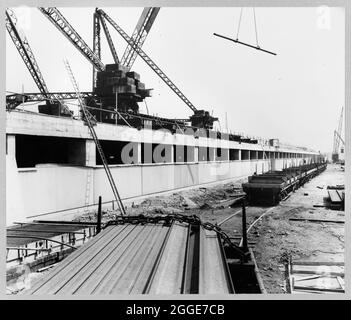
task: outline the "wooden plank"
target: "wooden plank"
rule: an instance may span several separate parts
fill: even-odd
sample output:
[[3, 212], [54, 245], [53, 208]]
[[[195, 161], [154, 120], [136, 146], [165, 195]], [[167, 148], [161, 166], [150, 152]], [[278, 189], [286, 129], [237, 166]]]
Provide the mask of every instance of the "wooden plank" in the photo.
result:
[[323, 274], [328, 275], [326, 274], [333, 275], [343, 275], [344, 273], [344, 267], [342, 266], [327, 266], [319, 265], [321, 266], [301, 265], [295, 265], [295, 263], [292, 267], [292, 273], [295, 274], [313, 274], [317, 275], [319, 274]]
[[337, 190], [328, 190], [328, 194], [332, 203], [336, 203], [341, 202], [341, 199], [338, 193], [337, 194]]
[[296, 273], [294, 276], [295, 280], [295, 282], [305, 281], [308, 280], [317, 279], [321, 277], [323, 275], [315, 275], [307, 276], [308, 277], [304, 276], [300, 277], [302, 278], [296, 277]]
[[345, 283], [343, 279], [344, 278], [342, 278], [338, 276], [337, 275], [337, 280], [339, 284], [343, 291], [344, 289], [345, 291]]
[[321, 275], [338, 276], [344, 276], [344, 272], [324, 272], [314, 271], [310, 271], [294, 270], [293, 274], [297, 274], [312, 275], [320, 274]]
[[319, 278], [304, 280], [299, 279], [294, 276], [294, 280], [296, 284], [297, 285], [301, 287], [320, 289], [333, 289], [337, 290], [338, 289], [342, 289], [336, 277], [321, 275]]

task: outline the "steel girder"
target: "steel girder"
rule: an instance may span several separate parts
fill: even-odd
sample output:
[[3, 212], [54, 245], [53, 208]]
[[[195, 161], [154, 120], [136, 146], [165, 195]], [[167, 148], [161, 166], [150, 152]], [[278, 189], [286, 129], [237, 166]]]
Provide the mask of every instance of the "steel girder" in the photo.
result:
[[[139, 19], [136, 27], [132, 35], [131, 39], [141, 48], [156, 18], [160, 8], [156, 7], [146, 7], [143, 11]], [[126, 66], [131, 68], [138, 54], [135, 49], [132, 45], [128, 44], [126, 49], [122, 57], [121, 61], [122, 65]]]

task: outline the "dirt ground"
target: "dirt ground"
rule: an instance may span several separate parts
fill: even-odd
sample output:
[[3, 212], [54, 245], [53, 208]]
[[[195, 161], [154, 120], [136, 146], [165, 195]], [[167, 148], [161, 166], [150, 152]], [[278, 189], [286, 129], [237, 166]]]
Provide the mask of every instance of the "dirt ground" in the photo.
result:
[[[344, 212], [313, 206], [323, 204], [323, 198], [327, 196], [327, 185], [344, 184], [344, 174], [339, 165], [328, 165], [327, 170], [296, 191], [285, 201], [273, 208], [248, 206], [246, 210], [247, 222], [247, 227], [262, 214], [269, 210], [251, 229], [248, 235], [249, 246], [253, 249], [263, 282], [268, 293], [285, 293], [284, 264], [289, 257], [293, 260], [316, 261], [344, 261], [344, 224], [338, 223], [320, 223], [304, 221], [291, 221], [290, 218], [304, 218], [338, 220], [345, 220]], [[234, 199], [242, 193], [241, 184], [248, 179], [244, 179], [233, 182], [206, 187], [196, 188], [164, 195], [152, 197], [126, 207], [127, 215], [150, 214], [160, 214], [179, 213], [189, 215], [198, 215], [202, 221], [220, 224], [221, 228], [235, 241], [239, 243], [242, 232], [241, 207], [230, 207]], [[96, 213], [89, 213], [75, 220], [84, 221], [96, 221]], [[103, 222], [113, 219], [116, 213], [108, 210], [103, 213]], [[220, 223], [226, 218], [234, 214], [237, 214], [226, 222]]]
[[[286, 200], [273, 208], [248, 206], [247, 211], [247, 226], [269, 209], [268, 213], [259, 220], [250, 231], [248, 236], [249, 246], [253, 249], [267, 293], [286, 293], [285, 282], [284, 265], [289, 257], [293, 261], [299, 260], [323, 262], [327, 261], [344, 262], [344, 223], [321, 223], [306, 221], [291, 221], [290, 218], [297, 218], [337, 220], [345, 221], [344, 212], [328, 209], [324, 207], [314, 207], [314, 205], [323, 205], [323, 198], [327, 196], [327, 185], [333, 185], [344, 184], [344, 172], [339, 165], [328, 165], [328, 169], [297, 190]], [[242, 234], [241, 213], [240, 207], [229, 207], [235, 197], [242, 193], [241, 184], [247, 179], [209, 187], [203, 187], [150, 198], [126, 208], [128, 215], [180, 213], [190, 215], [196, 214], [204, 221], [215, 223], [220, 223], [227, 217], [237, 212], [235, 216], [220, 226], [235, 241], [239, 242]], [[105, 212], [104, 221], [113, 217], [114, 212]], [[95, 220], [95, 216], [87, 215], [79, 220]]]

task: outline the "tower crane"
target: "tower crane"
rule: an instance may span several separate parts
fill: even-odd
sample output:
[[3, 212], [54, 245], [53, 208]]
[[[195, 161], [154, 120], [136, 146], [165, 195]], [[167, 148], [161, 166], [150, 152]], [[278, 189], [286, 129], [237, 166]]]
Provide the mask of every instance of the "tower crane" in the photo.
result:
[[[143, 11], [131, 38], [101, 9], [96, 9], [94, 16], [94, 28], [93, 51], [87, 44], [62, 14], [57, 8], [53, 7], [44, 8], [40, 7], [39, 9], [48, 19], [78, 50], [93, 66], [95, 71], [104, 71], [106, 67], [101, 60], [100, 25], [102, 25], [113, 56], [115, 61], [119, 61], [118, 57], [105, 22], [106, 19], [112, 26], [124, 39], [128, 45], [124, 53], [120, 63], [130, 69], [138, 54], [151, 68], [178, 96], [194, 113], [190, 118], [193, 126], [203, 128], [211, 129], [213, 126], [213, 122], [219, 119], [212, 117], [208, 111], [202, 110], [198, 110], [190, 101], [145, 52], [141, 48], [159, 11], [159, 8], [145, 8]], [[72, 92], [60, 92], [50, 93], [47, 91], [40, 90], [40, 93], [28, 93], [21, 96], [26, 102], [31, 101], [40, 101], [50, 99], [77, 99], [76, 93]], [[80, 92], [81, 97], [93, 99], [97, 98], [96, 92]], [[16, 99], [16, 95], [10, 95], [6, 97], [8, 103], [12, 102]], [[93, 81], [93, 85], [95, 85], [95, 72], [94, 70]]]

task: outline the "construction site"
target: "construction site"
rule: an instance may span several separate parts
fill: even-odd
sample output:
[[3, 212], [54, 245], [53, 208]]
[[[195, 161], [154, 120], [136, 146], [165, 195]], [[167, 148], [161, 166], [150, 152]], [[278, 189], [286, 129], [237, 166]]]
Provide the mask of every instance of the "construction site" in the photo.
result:
[[[261, 25], [256, 8], [236, 8], [226, 13], [217, 9], [211, 34], [205, 33], [200, 26], [191, 34], [170, 35], [172, 19], [184, 19], [184, 31], [191, 23], [194, 9], [164, 8], [153, 7], [125, 9], [124, 15], [115, 8], [83, 8], [81, 17], [74, 19], [79, 9], [39, 7], [22, 10], [15, 8], [6, 8], [7, 50], [6, 119], [6, 274], [8, 295], [122, 295], [145, 294], [158, 295], [199, 294], [327, 294], [344, 293], [345, 158], [344, 107], [339, 104], [328, 107], [328, 115], [308, 118], [311, 111], [292, 113], [293, 107], [281, 105], [287, 98], [277, 96], [276, 111], [270, 116], [269, 105], [274, 105], [275, 91], [282, 91], [282, 81], [295, 81], [291, 71], [276, 75], [275, 63], [290, 50], [261, 38], [262, 29], [271, 31], [267, 18], [277, 12], [260, 9]], [[274, 70], [266, 79], [258, 77], [259, 87], [244, 88], [252, 79], [236, 79], [239, 73], [229, 68], [219, 70], [211, 59], [210, 46], [218, 53], [214, 60], [221, 62], [221, 52], [233, 56], [238, 52], [253, 65], [257, 56], [263, 57], [264, 71]], [[250, 105], [256, 98], [266, 111], [243, 109], [231, 97], [236, 91], [245, 93]], [[168, 57], [163, 59], [163, 52], [170, 43], [184, 51], [185, 62], [180, 63]], [[277, 128], [283, 136], [262, 137], [241, 132], [240, 122], [265, 136]], [[210, 52], [200, 57], [193, 46], [187, 46], [181, 41], [194, 43], [193, 33], [197, 35], [199, 51], [205, 44]], [[33, 27], [38, 25], [50, 35], [45, 45], [37, 46], [43, 40], [32, 35], [40, 32]], [[219, 22], [227, 19], [238, 27], [232, 37]], [[283, 142], [285, 137], [308, 142], [309, 147]], [[330, 102], [322, 94], [317, 101], [313, 89], [306, 101]], [[212, 11], [199, 11], [199, 19], [205, 24]], [[50, 90], [45, 79], [50, 72], [54, 74], [50, 80], [59, 90]], [[63, 63], [57, 66], [49, 44], [55, 44], [54, 52]], [[196, 96], [208, 103], [193, 104], [189, 98]], [[324, 137], [330, 140], [325, 152], [320, 151]], [[336, 68], [321, 57], [322, 68]], [[315, 79], [332, 83], [334, 79], [323, 78], [316, 72]], [[329, 88], [318, 83], [314, 89], [327, 92]], [[240, 129], [232, 132], [227, 122], [235, 123]], [[29, 16], [36, 23], [30, 27], [24, 25]], [[174, 53], [173, 58], [183, 62], [181, 52]], [[254, 41], [246, 37], [245, 29], [251, 30]], [[173, 75], [185, 82], [176, 86]], [[329, 90], [331, 95], [343, 97], [338, 91]], [[296, 81], [295, 96], [302, 95]], [[306, 132], [299, 123], [310, 123]], [[173, 39], [169, 43], [162, 40], [164, 35]], [[190, 94], [186, 95], [180, 90], [184, 86]], [[324, 119], [334, 131], [325, 128]], [[293, 58], [303, 59], [298, 51]], [[308, 17], [312, 10], [300, 13]], [[86, 37], [86, 25], [92, 40]], [[153, 46], [156, 59], [150, 57]], [[169, 60], [172, 67], [163, 66]], [[311, 92], [306, 79], [306, 91]], [[235, 116], [230, 111], [239, 108]], [[40, 61], [49, 69], [44, 71]]]

